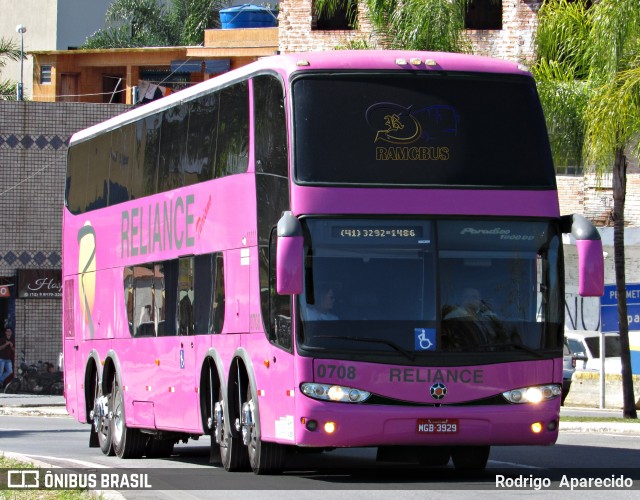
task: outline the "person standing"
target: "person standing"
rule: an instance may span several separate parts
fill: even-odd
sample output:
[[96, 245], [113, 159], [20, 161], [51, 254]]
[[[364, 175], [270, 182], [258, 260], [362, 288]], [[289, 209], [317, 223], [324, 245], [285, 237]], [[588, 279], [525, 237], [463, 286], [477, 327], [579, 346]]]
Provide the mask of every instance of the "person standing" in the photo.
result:
[[13, 362], [15, 354], [15, 347], [13, 337], [13, 330], [8, 326], [5, 330], [5, 337], [0, 342], [0, 387], [3, 387], [5, 381], [13, 372]]

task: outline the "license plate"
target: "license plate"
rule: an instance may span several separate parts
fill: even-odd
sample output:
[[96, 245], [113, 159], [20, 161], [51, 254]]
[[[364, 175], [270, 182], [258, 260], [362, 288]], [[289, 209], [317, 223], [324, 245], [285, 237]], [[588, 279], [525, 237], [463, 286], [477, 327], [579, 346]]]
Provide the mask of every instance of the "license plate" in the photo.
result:
[[458, 419], [417, 419], [417, 433], [436, 434], [448, 434], [457, 433], [460, 427]]

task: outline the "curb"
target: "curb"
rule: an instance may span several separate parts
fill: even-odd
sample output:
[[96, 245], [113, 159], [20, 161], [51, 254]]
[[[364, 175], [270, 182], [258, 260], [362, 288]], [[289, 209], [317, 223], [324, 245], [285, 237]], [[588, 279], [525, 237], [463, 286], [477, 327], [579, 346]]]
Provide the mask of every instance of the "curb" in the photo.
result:
[[576, 433], [579, 432], [587, 432], [613, 434], [640, 435], [640, 423], [608, 422], [563, 422], [561, 418], [559, 428], [560, 432]]
[[0, 406], [0, 415], [37, 416], [60, 417], [68, 417], [68, 412], [64, 406], [34, 406]]

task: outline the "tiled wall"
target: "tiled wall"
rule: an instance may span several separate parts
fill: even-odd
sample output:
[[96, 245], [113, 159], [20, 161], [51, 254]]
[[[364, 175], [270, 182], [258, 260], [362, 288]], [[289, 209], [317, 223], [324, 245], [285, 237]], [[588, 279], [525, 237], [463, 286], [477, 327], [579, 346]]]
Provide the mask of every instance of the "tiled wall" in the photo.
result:
[[[16, 102], [0, 101], [0, 277], [15, 281], [17, 269], [61, 269], [61, 227], [67, 145], [72, 133], [126, 111], [127, 106], [99, 104]], [[9, 313], [9, 324], [15, 328], [17, 362], [24, 360], [28, 363], [43, 361], [57, 362], [61, 346], [61, 299], [15, 299], [15, 285], [12, 289], [12, 298], [4, 300]]]

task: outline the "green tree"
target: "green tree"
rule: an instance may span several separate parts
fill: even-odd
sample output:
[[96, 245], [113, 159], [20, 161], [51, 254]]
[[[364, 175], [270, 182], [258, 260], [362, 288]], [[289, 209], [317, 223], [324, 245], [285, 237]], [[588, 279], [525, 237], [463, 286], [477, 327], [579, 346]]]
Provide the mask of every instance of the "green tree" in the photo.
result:
[[[386, 49], [429, 50], [455, 52], [471, 52], [471, 46], [464, 33], [465, 14], [470, 0], [363, 0], [376, 37]], [[357, 0], [314, 0], [314, 9], [317, 14], [323, 13], [329, 16], [339, 8], [345, 9], [353, 26], [357, 28]]]
[[627, 154], [640, 158], [640, 0], [602, 0], [589, 7], [587, 0], [547, 0], [540, 10], [537, 37], [537, 60], [533, 70], [536, 77], [552, 140], [558, 149], [554, 153], [557, 160], [568, 159], [567, 151], [581, 150], [585, 168], [594, 172], [599, 180], [606, 173], [612, 173], [615, 277], [618, 296], [618, 312], [622, 357], [622, 383], [625, 418], [637, 418], [631, 370], [627, 312], [624, 243], [624, 212], [626, 192]]
[[181, 45], [198, 45], [202, 43], [204, 39], [204, 29], [220, 28], [219, 11], [229, 5], [229, 0], [172, 0], [172, 8], [169, 15], [171, 24], [177, 32], [177, 37]]
[[228, 0], [173, 0], [166, 4], [157, 0], [115, 0], [108, 9], [105, 18], [105, 26], [89, 37], [82, 48], [89, 49], [104, 48], [155, 47], [197, 45], [204, 41], [204, 29], [219, 27], [218, 11], [228, 4]]
[[[20, 49], [18, 45], [10, 39], [0, 37], [0, 71], [6, 64], [6, 60], [20, 61]], [[17, 82], [9, 80], [0, 79], [0, 100], [16, 100]]]

